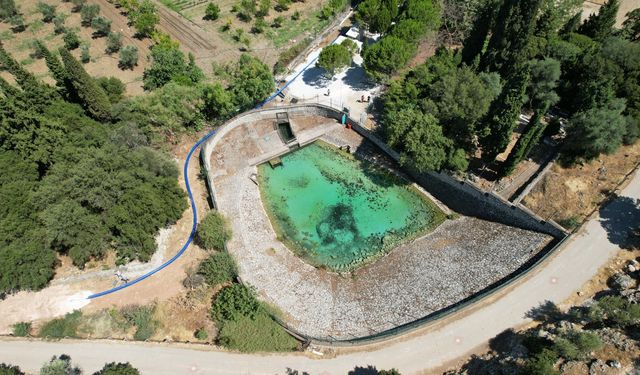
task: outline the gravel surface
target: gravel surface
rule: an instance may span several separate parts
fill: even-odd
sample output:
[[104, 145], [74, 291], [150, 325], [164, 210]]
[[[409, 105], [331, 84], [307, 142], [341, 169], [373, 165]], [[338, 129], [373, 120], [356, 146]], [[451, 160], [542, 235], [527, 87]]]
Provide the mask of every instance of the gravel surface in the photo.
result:
[[[421, 318], [453, 304], [485, 288], [507, 276], [520, 267], [552, 240], [550, 236], [470, 217], [462, 217], [446, 221], [430, 234], [400, 246], [384, 257], [349, 274], [341, 275], [312, 267], [287, 249], [276, 237], [262, 204], [258, 187], [249, 177], [257, 170], [246, 162], [262, 147], [240, 147], [235, 135], [242, 136], [245, 144], [261, 145], [251, 132], [239, 130], [230, 133], [220, 143], [212, 160], [217, 160], [214, 182], [219, 209], [230, 219], [234, 234], [227, 247], [238, 261], [242, 280], [256, 287], [261, 298], [279, 307], [291, 327], [308, 336], [319, 338], [347, 339], [369, 335]], [[341, 138], [342, 131], [333, 131], [326, 139], [351, 144], [356, 140]], [[272, 142], [279, 142], [278, 138], [271, 137]], [[242, 151], [251, 149], [246, 156]]]

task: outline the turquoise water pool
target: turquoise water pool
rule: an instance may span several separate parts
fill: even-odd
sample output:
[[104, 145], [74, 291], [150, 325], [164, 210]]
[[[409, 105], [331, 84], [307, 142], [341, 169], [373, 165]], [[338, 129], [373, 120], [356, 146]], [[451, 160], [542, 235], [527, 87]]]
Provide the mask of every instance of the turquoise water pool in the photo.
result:
[[294, 252], [316, 266], [324, 266], [335, 271], [348, 271], [382, 254], [404, 241], [434, 228], [444, 220], [444, 215], [429, 199], [405, 181], [368, 161], [360, 160], [323, 142], [317, 141], [303, 148], [282, 156], [282, 165], [273, 168], [267, 163], [258, 166], [259, 184], [264, 206], [280, 239]]

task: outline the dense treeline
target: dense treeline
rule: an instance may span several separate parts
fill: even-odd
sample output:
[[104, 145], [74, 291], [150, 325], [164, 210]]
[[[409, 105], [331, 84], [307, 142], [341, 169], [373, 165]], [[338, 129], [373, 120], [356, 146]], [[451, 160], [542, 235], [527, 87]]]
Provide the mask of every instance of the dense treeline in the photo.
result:
[[185, 195], [177, 183], [178, 171], [174, 162], [154, 149], [181, 133], [201, 129], [206, 120], [219, 122], [264, 100], [274, 89], [273, 78], [267, 66], [254, 57], [243, 55], [237, 63], [228, 66], [225, 82], [204, 83], [204, 75], [191, 56], [185, 58], [176, 43], [163, 34], [155, 33], [151, 56], [152, 63], [144, 74], [145, 87], [151, 91], [148, 95], [123, 99], [124, 84], [114, 78], [93, 79], [67, 49], [50, 52], [42, 42], [34, 43], [38, 54], [44, 58], [55, 84], [49, 87], [25, 69], [0, 46], [0, 68], [13, 75], [15, 86], [0, 77], [0, 167], [4, 174], [0, 178], [0, 199], [5, 203], [0, 208], [0, 294], [26, 289], [40, 289], [53, 277], [58, 253], [68, 255], [76, 266], [83, 267], [89, 260], [103, 258], [108, 250], [115, 250], [118, 263], [149, 259], [156, 249], [154, 237], [159, 228], [174, 223], [187, 207]]
[[405, 66], [415, 53], [418, 41], [429, 32], [436, 30], [440, 27], [442, 9], [439, 1], [429, 0], [407, 0], [399, 6], [398, 2], [394, 0], [364, 0], [357, 7], [356, 18], [362, 26], [366, 27], [369, 31], [382, 34], [381, 40], [369, 46], [365, 44], [363, 52], [364, 68], [371, 77], [378, 80], [383, 80], [389, 77], [397, 70]]
[[621, 30], [613, 28], [619, 5], [617, 0], [611, 0], [581, 25], [579, 9], [582, 1], [572, 0], [482, 0], [475, 8], [475, 22], [470, 28], [462, 50], [452, 51], [439, 50], [435, 56], [391, 84], [382, 101], [387, 141], [403, 154], [405, 161], [422, 170], [442, 169], [465, 170], [470, 157], [481, 155], [484, 161], [490, 163], [507, 148], [521, 112], [530, 112], [534, 115], [513, 150], [499, 170], [499, 174], [509, 174], [540, 140], [547, 126], [546, 113], [554, 104], [570, 115], [563, 152], [567, 161], [590, 160], [602, 153], [613, 153], [620, 145], [636, 142], [640, 117], [640, 48], [637, 37], [640, 21], [638, 10], [631, 12]]

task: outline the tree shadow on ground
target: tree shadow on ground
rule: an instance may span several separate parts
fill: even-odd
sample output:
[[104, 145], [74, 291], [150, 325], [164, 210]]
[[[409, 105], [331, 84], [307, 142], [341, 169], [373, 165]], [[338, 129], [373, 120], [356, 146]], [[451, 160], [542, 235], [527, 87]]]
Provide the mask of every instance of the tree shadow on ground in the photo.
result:
[[345, 76], [342, 79], [343, 83], [347, 85], [351, 88], [355, 90], [368, 90], [374, 88], [375, 84], [370, 80], [365, 71], [361, 66], [356, 65], [352, 65], [346, 72]]
[[331, 83], [331, 79], [327, 78], [325, 69], [315, 66], [311, 67], [304, 71], [302, 78], [305, 84], [317, 88], [322, 88], [326, 87]]
[[624, 248], [633, 248], [639, 245], [639, 237], [636, 232], [640, 226], [640, 200], [621, 196], [613, 195], [607, 204], [603, 205], [600, 209], [600, 221], [607, 234], [609, 241], [614, 244]]
[[538, 306], [532, 308], [524, 314], [528, 318], [540, 323], [549, 323], [553, 324], [561, 321], [565, 321], [575, 323], [580, 320], [581, 312], [581, 308], [576, 306], [572, 307], [566, 312], [562, 311], [554, 302], [547, 300]]

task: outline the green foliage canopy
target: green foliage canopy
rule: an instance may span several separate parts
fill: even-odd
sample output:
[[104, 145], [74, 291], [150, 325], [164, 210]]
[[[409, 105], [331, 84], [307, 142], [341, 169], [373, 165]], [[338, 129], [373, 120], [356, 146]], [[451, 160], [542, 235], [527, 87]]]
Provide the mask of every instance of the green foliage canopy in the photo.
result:
[[332, 76], [339, 70], [350, 66], [352, 61], [352, 53], [344, 46], [340, 44], [332, 44], [322, 49], [320, 53], [317, 64], [320, 67], [324, 69]]

